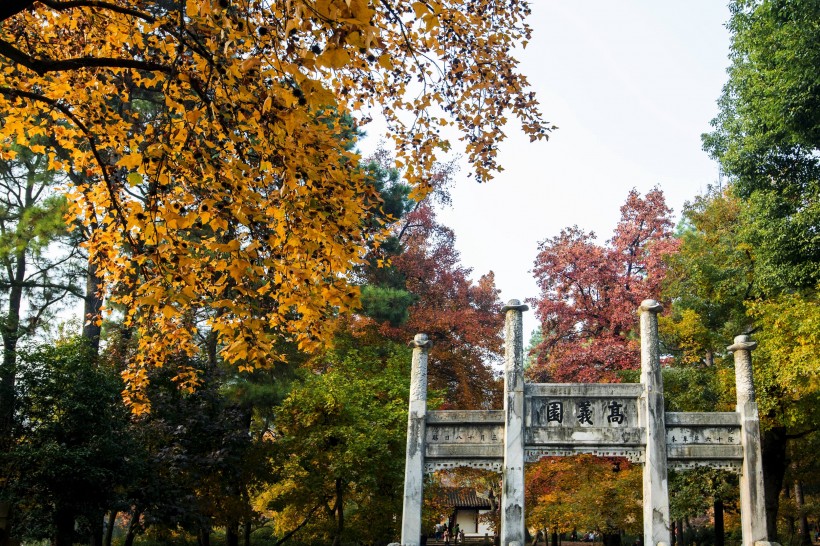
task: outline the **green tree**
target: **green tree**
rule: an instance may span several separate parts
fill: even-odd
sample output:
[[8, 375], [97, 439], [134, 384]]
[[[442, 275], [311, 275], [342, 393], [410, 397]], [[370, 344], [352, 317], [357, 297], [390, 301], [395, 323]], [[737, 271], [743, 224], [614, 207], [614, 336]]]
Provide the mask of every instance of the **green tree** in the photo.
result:
[[728, 25], [732, 38], [729, 78], [719, 102], [720, 113], [713, 123], [715, 130], [704, 137], [705, 148], [718, 160], [740, 196], [749, 202], [748, 238], [756, 250], [756, 265], [759, 288], [767, 292], [777, 290], [814, 289], [820, 279], [820, 235], [816, 228], [820, 221], [820, 90], [820, 28], [815, 24], [820, 16], [820, 4], [815, 0], [737, 0], [731, 4], [732, 17]]
[[406, 348], [396, 345], [355, 347], [340, 340], [336, 348], [313, 361], [314, 370], [305, 372], [279, 410], [275, 430], [277, 455], [274, 461], [278, 481], [256, 499], [256, 506], [272, 519], [278, 535], [286, 539], [298, 530], [294, 540], [300, 543], [322, 543], [338, 545], [342, 540], [368, 542], [396, 536], [401, 510], [410, 354]]
[[[817, 425], [811, 405], [816, 405], [816, 378], [808, 392], [803, 388], [801, 401], [792, 395], [805, 381], [800, 377], [816, 377], [820, 367], [816, 361], [807, 364], [791, 351], [777, 350], [794, 341], [804, 319], [810, 324], [811, 316], [795, 318], [781, 304], [787, 300], [802, 308], [817, 307], [820, 278], [820, 187], [820, 85], [820, 28], [815, 24], [820, 16], [820, 4], [815, 0], [737, 0], [731, 4], [732, 17], [728, 25], [732, 35], [730, 76], [719, 102], [720, 112], [713, 122], [714, 132], [704, 136], [704, 145], [729, 177], [732, 190], [743, 202], [736, 233], [752, 257], [754, 281], [751, 297], [746, 298], [745, 308], [762, 346], [755, 356], [757, 389], [764, 427], [763, 452], [769, 536], [776, 537], [778, 500], [787, 466], [787, 440], [817, 433]], [[793, 419], [799, 414], [812, 421], [801, 424]], [[796, 346], [813, 346], [812, 336]]]
[[127, 472], [127, 457], [134, 450], [127, 430], [128, 413], [121, 400], [122, 383], [115, 370], [100, 366], [85, 338], [71, 338], [50, 346], [42, 346], [20, 353], [18, 396], [19, 418], [16, 443], [7, 457], [9, 476], [8, 491], [17, 508], [16, 536], [32, 539], [50, 538], [56, 546], [71, 546], [76, 540], [78, 531], [88, 536], [93, 534], [113, 502]]
[[22, 147], [16, 146], [0, 150], [0, 263], [0, 303], [4, 307], [0, 316], [0, 332], [3, 342], [3, 357], [0, 366], [0, 447], [7, 448], [12, 437], [13, 415], [15, 401], [16, 355], [19, 341], [35, 333], [53, 317], [53, 313], [67, 297], [83, 297], [82, 289], [78, 287], [82, 272], [78, 260], [78, 248], [70, 238], [63, 217], [66, 211], [65, 198], [54, 193], [59, 177], [47, 168], [47, 157]]
[[677, 364], [714, 366], [716, 360], [727, 355], [726, 349], [733, 337], [750, 329], [751, 320], [746, 314], [745, 302], [754, 295], [755, 283], [752, 249], [740, 237], [738, 226], [741, 221], [743, 203], [729, 191], [711, 187], [708, 192], [685, 205], [678, 235], [681, 243], [677, 252], [666, 257], [669, 267], [663, 287], [664, 298], [671, 302], [670, 312], [660, 317], [659, 324], [666, 348], [675, 355]]
[[[136, 447], [129, 457], [129, 481], [122, 508], [131, 514], [125, 545], [130, 546], [140, 533], [151, 532], [162, 540], [169, 540], [170, 533], [179, 530], [197, 537], [199, 544], [208, 545], [213, 528], [224, 527], [228, 544], [238, 545], [238, 527], [240, 523], [252, 519], [248, 489], [256, 480], [264, 479], [266, 465], [257, 450], [263, 447], [249, 435], [251, 417], [249, 408], [238, 401], [230, 384], [235, 378], [219, 366], [211, 367], [207, 357], [190, 358], [180, 355], [181, 362], [170, 368], [153, 370], [147, 394], [152, 405], [151, 414], [133, 417], [129, 431], [135, 440]], [[175, 385], [173, 376], [176, 365], [196, 368], [202, 382], [194, 393], [181, 392]]]

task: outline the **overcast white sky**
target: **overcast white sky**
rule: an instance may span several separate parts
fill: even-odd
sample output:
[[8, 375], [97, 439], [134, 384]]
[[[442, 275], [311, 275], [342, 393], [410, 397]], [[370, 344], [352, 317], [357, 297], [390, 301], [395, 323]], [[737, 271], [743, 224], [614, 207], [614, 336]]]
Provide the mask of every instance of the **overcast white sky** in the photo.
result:
[[[729, 35], [724, 25], [730, 14], [722, 0], [691, 0], [684, 2], [637, 0], [532, 0], [533, 39], [518, 58], [539, 100], [546, 119], [559, 127], [547, 142], [531, 143], [512, 125], [507, 132], [510, 137], [501, 145], [500, 160], [505, 170], [489, 184], [478, 185], [463, 168], [453, 191], [453, 208], [439, 212], [442, 222], [454, 229], [463, 263], [472, 268], [474, 279], [492, 269], [503, 300], [537, 297], [538, 291], [531, 272], [539, 241], [557, 235], [562, 228], [574, 225], [596, 232], [601, 243], [609, 238], [619, 216], [619, 209], [631, 187], [644, 193], [658, 184], [678, 218], [683, 203], [718, 181], [718, 167], [701, 149], [700, 134], [709, 130], [709, 122], [717, 112], [716, 102], [727, 76]], [[537, 326], [532, 312], [525, 313], [525, 336]]]

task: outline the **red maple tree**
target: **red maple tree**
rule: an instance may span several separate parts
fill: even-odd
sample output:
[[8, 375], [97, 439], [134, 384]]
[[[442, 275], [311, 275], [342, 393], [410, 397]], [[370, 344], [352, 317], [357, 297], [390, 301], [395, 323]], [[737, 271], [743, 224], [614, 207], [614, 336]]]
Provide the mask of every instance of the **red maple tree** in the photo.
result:
[[678, 244], [672, 233], [671, 209], [667, 207], [662, 191], [656, 188], [643, 197], [633, 188], [621, 210], [621, 218], [611, 239], [603, 246], [596, 243], [594, 233], [584, 231], [576, 226], [562, 230], [560, 235], [541, 242], [533, 271], [541, 291], [540, 296], [530, 301], [541, 323], [542, 341], [533, 349], [534, 363], [528, 372], [533, 380], [557, 382], [617, 382], [617, 370], [637, 368], [639, 361], [639, 345], [634, 333], [637, 326], [636, 310], [643, 299], [659, 297], [661, 283], [666, 273], [663, 256], [676, 251]]
[[446, 390], [447, 406], [468, 409], [487, 407], [493, 404], [497, 395], [497, 378], [490, 364], [499, 361], [502, 347], [501, 328], [501, 303], [492, 272], [481, 276], [476, 283], [471, 280], [472, 269], [462, 266], [452, 230], [438, 223], [433, 209], [425, 203], [407, 215], [406, 224], [411, 227], [405, 230], [402, 238], [403, 252], [393, 259], [393, 264], [405, 277], [406, 289], [418, 298], [410, 307], [408, 321], [397, 327], [383, 322], [379, 327], [382, 334], [395, 340], [408, 340], [417, 332], [426, 333], [433, 342], [430, 354], [429, 378], [431, 387]]

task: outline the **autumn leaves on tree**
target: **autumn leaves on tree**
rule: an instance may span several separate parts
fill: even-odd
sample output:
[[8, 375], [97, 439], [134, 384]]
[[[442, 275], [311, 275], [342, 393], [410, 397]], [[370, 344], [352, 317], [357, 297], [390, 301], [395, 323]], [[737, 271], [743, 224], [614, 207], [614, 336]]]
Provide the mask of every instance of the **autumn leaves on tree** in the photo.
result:
[[[146, 409], [146, 369], [166, 363], [171, 353], [195, 354], [197, 330], [211, 331], [224, 359], [243, 369], [254, 369], [276, 358], [275, 340], [285, 336], [307, 349], [328, 336], [328, 318], [355, 305], [359, 297], [346, 272], [363, 259], [369, 238], [379, 238], [361, 222], [375, 197], [351, 149], [352, 127], [377, 112], [387, 120], [399, 159], [415, 196], [424, 196], [438, 151], [450, 149], [439, 129], [454, 123], [462, 132], [476, 179], [487, 180], [498, 167], [495, 156], [509, 114], [515, 116], [532, 139], [545, 138], [548, 131], [510, 52], [529, 38], [527, 3], [462, 0], [403, 3], [328, 0], [266, 3], [228, 0], [173, 2], [139, 0], [123, 3], [48, 0], [10, 11], [0, 30], [0, 110], [4, 111], [0, 137], [48, 155], [49, 167], [78, 174], [66, 188], [72, 215], [90, 229], [86, 245], [110, 306], [122, 307], [127, 323], [139, 332], [139, 348], [125, 376], [134, 410]], [[192, 388], [198, 381], [195, 368], [179, 367], [178, 384]]]
[[612, 237], [605, 246], [598, 245], [593, 234], [574, 227], [563, 230], [558, 236], [541, 243], [533, 272], [541, 290], [540, 297], [533, 301], [536, 313], [541, 323], [541, 341], [534, 349], [534, 363], [529, 372], [534, 379], [544, 382], [614, 382], [618, 370], [635, 369], [638, 364], [639, 344], [634, 332], [636, 327], [636, 310], [643, 299], [658, 299], [667, 266], [663, 259], [676, 250], [678, 243], [672, 232], [671, 213], [660, 190], [654, 189], [643, 198], [633, 189], [621, 209], [621, 217]]

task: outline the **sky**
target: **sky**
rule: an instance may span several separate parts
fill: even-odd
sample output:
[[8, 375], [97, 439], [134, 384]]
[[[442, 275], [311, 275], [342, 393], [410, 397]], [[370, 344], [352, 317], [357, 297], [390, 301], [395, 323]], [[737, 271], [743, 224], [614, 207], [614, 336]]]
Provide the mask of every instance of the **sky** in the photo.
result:
[[[517, 58], [541, 105], [545, 119], [559, 127], [547, 141], [531, 143], [513, 122], [505, 131], [509, 137], [500, 145], [499, 160], [505, 170], [485, 185], [471, 180], [466, 163], [456, 177], [451, 208], [439, 211], [439, 219], [456, 233], [456, 246], [465, 265], [473, 269], [474, 280], [492, 270], [503, 301], [536, 297], [539, 290], [531, 273], [539, 242], [558, 235], [561, 229], [574, 225], [597, 234], [600, 244], [610, 238], [628, 193], [633, 187], [643, 194], [658, 185], [678, 219], [684, 203], [718, 182], [718, 165], [702, 151], [700, 135], [710, 129], [709, 121], [717, 115], [717, 100], [727, 77], [729, 34], [725, 26], [730, 12], [722, 0], [691, 0], [684, 2], [637, 0], [533, 0], [530, 22], [534, 37]], [[532, 311], [524, 314], [525, 337], [538, 326]]]

